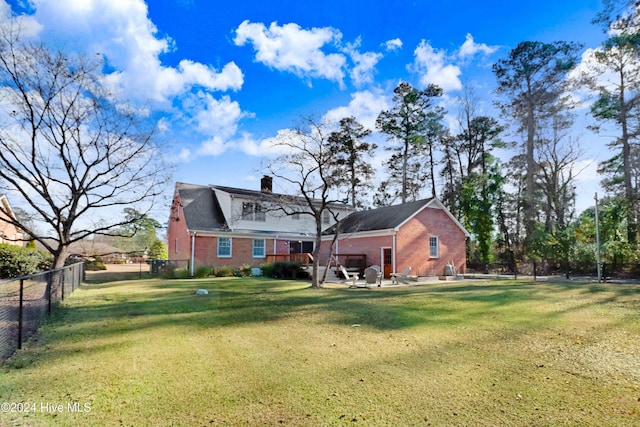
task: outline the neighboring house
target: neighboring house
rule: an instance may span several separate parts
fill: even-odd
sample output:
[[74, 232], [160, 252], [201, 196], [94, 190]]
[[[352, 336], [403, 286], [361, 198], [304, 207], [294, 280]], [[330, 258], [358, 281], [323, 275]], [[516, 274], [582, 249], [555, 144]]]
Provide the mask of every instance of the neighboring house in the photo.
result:
[[[366, 265], [380, 265], [386, 278], [393, 272], [403, 272], [407, 267], [411, 267], [410, 276], [426, 276], [443, 275], [447, 264], [453, 263], [458, 274], [464, 272], [466, 261], [466, 239], [470, 235], [448, 210], [435, 198], [413, 202], [354, 213], [341, 222], [334, 253], [338, 255], [343, 254], [366, 254]], [[336, 230], [332, 228], [323, 232], [322, 257], [326, 260], [331, 242]]]
[[[176, 184], [167, 233], [169, 261], [188, 261], [191, 272], [200, 266], [217, 267], [226, 266], [239, 267], [246, 264], [256, 267], [269, 260], [285, 259], [286, 255], [313, 252], [315, 236], [315, 222], [312, 216], [301, 213], [308, 210], [303, 199], [273, 194], [272, 177], [264, 176], [261, 181], [260, 191], [249, 190], [215, 185]], [[331, 208], [344, 218], [354, 211], [347, 205], [333, 204]], [[300, 214], [288, 215], [276, 208], [282, 204], [285, 197], [289, 211], [300, 210]], [[327, 211], [322, 224], [327, 228], [335, 223]], [[283, 256], [278, 258], [273, 255]]]
[[8, 222], [11, 219], [16, 218], [6, 196], [0, 193], [0, 244], [6, 244], [20, 246], [24, 246], [24, 235], [16, 226]]
[[[87, 259], [92, 259], [99, 257], [106, 263], [120, 263], [127, 262], [128, 258], [121, 250], [108, 244], [86, 239], [72, 243], [69, 247], [69, 256]], [[46, 239], [47, 243], [56, 249], [59, 243], [52, 239]], [[36, 248], [45, 251], [47, 251], [46, 247], [40, 242], [36, 240]]]

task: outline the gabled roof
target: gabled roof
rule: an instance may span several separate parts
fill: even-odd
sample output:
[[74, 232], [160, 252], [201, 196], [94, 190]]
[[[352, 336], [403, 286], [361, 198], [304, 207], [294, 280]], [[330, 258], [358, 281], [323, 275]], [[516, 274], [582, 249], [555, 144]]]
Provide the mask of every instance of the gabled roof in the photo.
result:
[[[407, 203], [358, 212], [353, 213], [343, 220], [341, 224], [340, 233], [353, 233], [371, 231], [396, 230], [412, 217], [416, 215], [423, 209], [429, 206], [442, 209], [468, 237], [469, 233], [466, 230], [441, 203], [437, 198], [430, 198]], [[330, 235], [335, 233], [335, 226], [323, 231], [323, 235]]]
[[176, 191], [180, 198], [184, 213], [184, 218], [188, 229], [192, 230], [207, 231], [222, 230], [228, 228], [227, 222], [221, 209], [217, 199], [211, 186], [206, 186], [182, 183], [176, 183]]
[[[350, 215], [343, 220], [341, 226], [341, 233], [352, 233], [366, 231], [383, 230], [394, 229], [400, 225], [428, 203], [432, 199], [426, 199], [398, 205], [389, 206], [370, 210], [355, 212]], [[323, 232], [323, 234], [335, 234], [335, 227], [331, 227]]]
[[[267, 202], [271, 200], [277, 203], [283, 200], [294, 205], [298, 203], [302, 206], [306, 206], [306, 199], [299, 197], [280, 194], [215, 185], [200, 185], [177, 182], [175, 189], [183, 208], [184, 218], [188, 230], [209, 232], [230, 231], [229, 218], [226, 218], [216, 192], [221, 192], [251, 200]], [[340, 203], [330, 203], [330, 205], [342, 208], [348, 208], [348, 206]], [[252, 230], [252, 232], [260, 232], [260, 230]]]
[[[250, 199], [263, 201], [274, 200], [279, 203], [283, 201], [286, 203], [294, 205], [298, 203], [303, 206], [306, 206], [308, 202], [304, 197], [298, 196], [293, 196], [284, 194], [274, 193], [252, 190], [216, 185], [209, 185], [210, 188], [228, 193], [233, 195], [242, 196]], [[343, 203], [337, 203], [328, 203], [328, 205], [343, 208], [348, 206]], [[320, 203], [320, 200], [314, 199], [315, 202]]]

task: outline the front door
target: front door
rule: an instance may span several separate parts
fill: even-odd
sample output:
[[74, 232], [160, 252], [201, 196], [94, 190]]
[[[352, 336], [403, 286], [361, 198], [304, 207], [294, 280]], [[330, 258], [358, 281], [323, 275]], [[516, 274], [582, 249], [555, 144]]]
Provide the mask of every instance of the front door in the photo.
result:
[[391, 248], [384, 248], [383, 251], [383, 258], [382, 256], [383, 262], [383, 269], [384, 277], [388, 279], [389, 278], [391, 277], [391, 273], [393, 272], [392, 257], [392, 252]]

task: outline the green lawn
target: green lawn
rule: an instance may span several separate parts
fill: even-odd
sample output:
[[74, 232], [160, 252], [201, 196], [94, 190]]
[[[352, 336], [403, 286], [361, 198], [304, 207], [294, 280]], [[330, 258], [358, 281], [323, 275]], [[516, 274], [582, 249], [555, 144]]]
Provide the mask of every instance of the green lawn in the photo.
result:
[[[528, 425], [624, 426], [640, 425], [640, 285], [511, 282], [452, 282], [397, 288], [351, 289], [337, 287], [313, 290], [304, 282], [261, 279], [223, 278], [179, 281], [139, 280], [85, 286], [69, 297], [35, 339], [0, 367], [0, 402], [14, 402], [10, 410], [25, 409], [16, 403], [25, 402], [29, 413], [0, 412], [0, 425], [67, 426], [356, 425], [404, 426], [425, 425], [491, 426]], [[199, 287], [209, 290], [207, 297], [194, 295]]]

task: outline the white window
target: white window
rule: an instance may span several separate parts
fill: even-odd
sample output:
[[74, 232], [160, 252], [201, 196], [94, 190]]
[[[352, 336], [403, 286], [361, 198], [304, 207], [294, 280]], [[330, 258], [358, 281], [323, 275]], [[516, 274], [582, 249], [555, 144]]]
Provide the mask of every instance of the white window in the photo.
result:
[[217, 251], [218, 257], [223, 258], [230, 258], [232, 255], [232, 243], [231, 238], [218, 237], [218, 246]]
[[439, 241], [438, 237], [432, 236], [429, 239], [430, 258], [438, 258], [439, 256]]
[[322, 223], [325, 224], [329, 224], [330, 222], [330, 212], [326, 210], [325, 210], [322, 215]]
[[265, 253], [266, 244], [264, 239], [254, 239], [253, 242], [253, 258], [265, 258], [266, 252]]
[[263, 222], [266, 221], [265, 209], [262, 205], [255, 203], [245, 202], [242, 206], [242, 219], [252, 221], [259, 221]]

